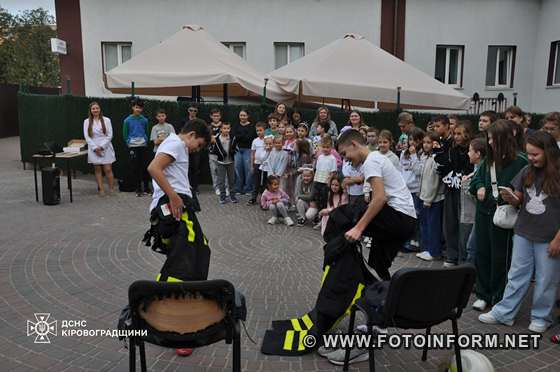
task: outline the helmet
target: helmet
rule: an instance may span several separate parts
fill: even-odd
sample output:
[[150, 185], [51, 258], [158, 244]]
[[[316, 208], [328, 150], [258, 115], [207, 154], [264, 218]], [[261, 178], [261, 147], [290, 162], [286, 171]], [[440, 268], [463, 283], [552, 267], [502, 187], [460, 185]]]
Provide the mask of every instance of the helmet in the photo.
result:
[[[463, 371], [466, 372], [494, 372], [495, 370], [492, 364], [488, 358], [484, 354], [477, 352], [473, 350], [461, 350], [460, 352]], [[456, 372], [459, 370], [457, 368], [455, 354], [453, 354], [451, 358], [450, 364], [448, 372]]]

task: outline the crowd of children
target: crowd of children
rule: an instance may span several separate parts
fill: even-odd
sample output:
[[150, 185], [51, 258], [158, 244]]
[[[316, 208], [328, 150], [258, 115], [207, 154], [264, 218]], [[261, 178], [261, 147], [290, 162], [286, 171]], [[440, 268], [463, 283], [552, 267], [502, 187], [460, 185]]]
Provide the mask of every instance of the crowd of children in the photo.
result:
[[[427, 261], [441, 260], [446, 268], [468, 262], [474, 264], [477, 270], [474, 308], [481, 311], [493, 306], [492, 310], [480, 317], [481, 322], [511, 325], [530, 282], [533, 269], [536, 283], [530, 330], [543, 333], [552, 323], [551, 315], [560, 273], [560, 112], [551, 112], [544, 117], [540, 130], [529, 128], [526, 116], [517, 106], [506, 109], [504, 120], [494, 111], [481, 112], [476, 131], [471, 122], [452, 116], [434, 116], [427, 125], [427, 131], [416, 127], [412, 114], [403, 111], [397, 119], [402, 133], [394, 143], [392, 132], [365, 125], [359, 112], [351, 111], [347, 125], [341, 128], [342, 137], [346, 130], [360, 135], [370, 153], [377, 153], [407, 187], [413, 201], [418, 223], [415, 234], [401, 249]], [[237, 203], [239, 195], [249, 194], [248, 205], [258, 205], [268, 212], [268, 224], [309, 225], [324, 232], [330, 211], [344, 204], [369, 203], [373, 192], [364, 175], [364, 168], [337, 152], [338, 129], [326, 107], [320, 107], [311, 126], [304, 122], [301, 113], [294, 111], [290, 116], [285, 105], [280, 103], [264, 122], [252, 123], [247, 111], [240, 110], [238, 124], [222, 122], [220, 110], [212, 110], [209, 124], [212, 134], [209, 157], [213, 185], [220, 204]], [[142, 114], [142, 103], [136, 100], [123, 126], [123, 136], [128, 147], [135, 176], [134, 183], [138, 193], [149, 192], [149, 184], [146, 180], [144, 162], [149, 139], [156, 148], [174, 131], [163, 110], [157, 111], [153, 128], [148, 136], [148, 121]], [[493, 220], [496, 209], [509, 203], [520, 210], [516, 225], [512, 228], [498, 227]], [[83, 124], [89, 137], [106, 136], [108, 119], [100, 120], [98, 131], [92, 130], [101, 113], [90, 109], [91, 119]], [[528, 258], [527, 247], [534, 251]]]

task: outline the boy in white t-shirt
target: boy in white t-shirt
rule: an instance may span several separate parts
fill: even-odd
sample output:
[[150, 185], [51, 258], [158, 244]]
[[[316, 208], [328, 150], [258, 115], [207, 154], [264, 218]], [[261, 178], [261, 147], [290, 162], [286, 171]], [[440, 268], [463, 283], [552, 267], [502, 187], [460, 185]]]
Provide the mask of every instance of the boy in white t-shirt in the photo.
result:
[[258, 122], [255, 124], [257, 136], [252, 142], [251, 149], [251, 162], [253, 170], [254, 182], [254, 187], [251, 198], [246, 205], [255, 205], [257, 201], [257, 196], [264, 191], [265, 183], [265, 178], [263, 177], [263, 173], [260, 167], [266, 156], [264, 136], [265, 137], [266, 124], [262, 122]]
[[[160, 144], [153, 160], [148, 167], [148, 171], [153, 179], [153, 193], [150, 208], [150, 218], [151, 228], [144, 237], [144, 241], [149, 241], [154, 237], [154, 247], [159, 246], [168, 257], [155, 280], [162, 281], [181, 281], [206, 280], [208, 275], [210, 252], [207, 239], [202, 231], [194, 210], [191, 187], [188, 176], [189, 164], [189, 154], [199, 151], [210, 142], [210, 132], [206, 123], [199, 119], [189, 120], [178, 135], [172, 133]], [[186, 348], [176, 349], [177, 354], [187, 356], [192, 353], [192, 349]]]
[[373, 191], [371, 202], [354, 227], [344, 234], [349, 241], [359, 241], [363, 235], [371, 237], [372, 243], [368, 263], [383, 280], [390, 280], [389, 268], [395, 256], [406, 241], [414, 234], [416, 227], [416, 214], [412, 197], [401, 174], [391, 163], [389, 159], [378, 152], [370, 152], [361, 133], [355, 130], [347, 130], [338, 139], [339, 154], [356, 166], [361, 165], [364, 175], [365, 182], [369, 183]]
[[332, 144], [332, 138], [329, 136], [323, 136], [320, 143], [321, 147], [320, 153], [315, 164], [315, 172], [312, 189], [310, 207], [307, 211], [305, 216], [307, 220], [313, 220], [317, 215], [318, 211], [326, 208], [329, 189], [328, 185], [331, 177], [336, 174], [337, 168], [336, 158], [331, 154]]

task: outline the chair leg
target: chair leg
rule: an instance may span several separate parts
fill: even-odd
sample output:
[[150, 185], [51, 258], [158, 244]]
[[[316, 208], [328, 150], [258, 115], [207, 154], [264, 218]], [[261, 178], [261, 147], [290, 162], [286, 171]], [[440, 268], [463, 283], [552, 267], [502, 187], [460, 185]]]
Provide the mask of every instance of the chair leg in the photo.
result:
[[143, 340], [140, 340], [139, 343], [139, 350], [141, 367], [141, 371], [143, 372], [147, 372], [146, 359], [145, 348], [145, 344]]
[[[369, 371], [371, 372], [375, 372], [375, 365], [374, 346], [373, 348], [371, 344], [368, 351], [369, 355]], [[374, 333], [373, 330], [373, 326], [369, 327], [368, 325], [368, 330], [371, 335], [375, 334]]]
[[241, 370], [241, 354], [239, 325], [238, 323], [237, 326], [235, 330], [234, 329], [233, 348], [233, 372], [240, 372]]
[[[426, 342], [423, 349], [422, 360], [423, 361], [427, 361], [428, 343]], [[430, 334], [431, 330], [431, 327], [428, 327], [426, 330], [426, 337], [427, 339]]]
[[457, 321], [455, 318], [450, 321], [452, 321], [453, 333], [455, 336], [455, 340], [454, 345], [456, 360], [457, 368], [457, 372], [463, 372], [462, 367], [462, 363], [458, 341], [459, 336], [458, 329]]
[[[348, 333], [349, 335], [352, 331], [353, 332], [355, 320], [356, 311], [356, 307], [352, 306], [350, 314], [349, 324]], [[345, 355], [343, 369], [344, 372], [348, 371], [350, 354], [351, 349], [348, 345], [345, 349]]]
[[134, 337], [130, 337], [129, 340], [129, 371], [131, 372], [135, 372], [136, 370], [136, 359], [135, 344], [136, 342]]

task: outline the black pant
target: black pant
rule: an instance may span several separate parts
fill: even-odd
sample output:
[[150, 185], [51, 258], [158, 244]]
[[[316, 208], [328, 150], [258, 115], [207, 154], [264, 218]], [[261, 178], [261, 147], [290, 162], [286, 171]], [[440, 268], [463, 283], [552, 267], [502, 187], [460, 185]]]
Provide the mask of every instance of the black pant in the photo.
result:
[[198, 192], [198, 186], [199, 188], [201, 169], [200, 170], [201, 162], [201, 153], [200, 151], [191, 153], [189, 155], [189, 171], [188, 176], [190, 185], [194, 192]]
[[264, 192], [266, 181], [266, 173], [259, 169], [259, 165], [257, 165], [254, 169], [254, 174], [253, 172], [254, 180], [254, 188], [253, 190], [251, 199], [255, 201], [256, 201], [258, 194]]
[[137, 192], [142, 192], [142, 182], [144, 186], [144, 191], [147, 192], [150, 190], [150, 177], [147, 171], [147, 163], [148, 153], [147, 155], [148, 147], [129, 147], [129, 153], [132, 169], [132, 175], [134, 182], [135, 187]]
[[372, 241], [368, 260], [368, 264], [375, 270], [382, 280], [390, 280], [390, 276], [389, 269], [400, 248], [412, 237], [416, 229], [417, 220], [385, 204], [381, 210], [368, 225], [362, 235], [371, 237]]

